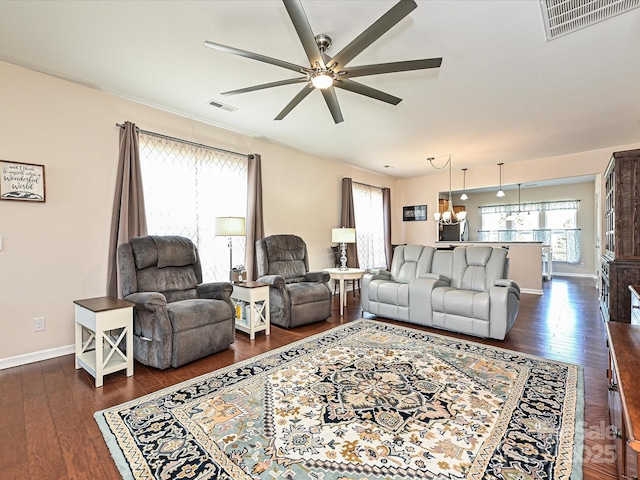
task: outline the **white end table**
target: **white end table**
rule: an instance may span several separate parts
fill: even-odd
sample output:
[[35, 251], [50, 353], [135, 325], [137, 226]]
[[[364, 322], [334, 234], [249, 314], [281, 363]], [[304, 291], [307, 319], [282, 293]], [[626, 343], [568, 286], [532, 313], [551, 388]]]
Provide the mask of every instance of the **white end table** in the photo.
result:
[[[75, 369], [83, 368], [95, 378], [95, 387], [103, 387], [103, 376], [126, 368], [126, 376], [132, 376], [134, 371], [133, 356], [133, 311], [134, 303], [111, 297], [100, 297], [74, 301], [75, 307], [75, 352], [76, 356]], [[121, 330], [114, 340], [111, 335], [111, 330]], [[88, 335], [85, 340], [85, 331]]]
[[235, 328], [249, 334], [251, 340], [255, 339], [255, 333], [261, 331], [265, 331], [265, 335], [270, 335], [269, 292], [269, 284], [252, 281], [247, 281], [239, 283], [234, 283], [231, 298], [236, 301], [246, 302], [249, 307], [249, 318], [244, 322], [236, 316]]
[[340, 281], [339, 287], [340, 289], [339, 297], [340, 295], [340, 316], [343, 316], [344, 312], [344, 307], [346, 306], [347, 296], [344, 291], [344, 280], [360, 280], [366, 272], [364, 269], [350, 268], [343, 270], [339, 268], [331, 268], [323, 270], [329, 273], [331, 279]]

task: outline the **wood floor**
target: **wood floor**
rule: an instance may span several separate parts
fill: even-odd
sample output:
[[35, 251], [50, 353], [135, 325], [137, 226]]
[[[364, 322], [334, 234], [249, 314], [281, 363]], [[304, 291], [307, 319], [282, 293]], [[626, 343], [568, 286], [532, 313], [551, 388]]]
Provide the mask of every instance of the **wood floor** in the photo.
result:
[[[253, 342], [244, 333], [237, 333], [235, 344], [228, 350], [177, 369], [161, 371], [135, 364], [135, 376], [127, 378], [122, 371], [106, 377], [102, 388], [94, 389], [93, 380], [84, 370], [74, 370], [74, 356], [70, 355], [0, 371], [0, 476], [3, 480], [116, 479], [120, 477], [93, 417], [94, 412], [180, 382], [361, 317], [359, 306], [349, 294], [349, 305], [342, 320], [339, 315], [338, 302], [334, 301], [333, 315], [330, 320], [288, 331], [273, 327], [271, 336], [265, 337], [261, 332]], [[612, 440], [608, 437], [607, 378], [607, 350], [605, 329], [598, 310], [597, 293], [594, 279], [556, 278], [544, 284], [544, 296], [523, 295], [517, 320], [505, 341], [486, 341], [482, 342], [552, 359], [579, 364], [584, 367], [585, 393], [585, 431], [584, 480], [603, 480], [616, 478]], [[475, 337], [454, 336], [477, 341]]]

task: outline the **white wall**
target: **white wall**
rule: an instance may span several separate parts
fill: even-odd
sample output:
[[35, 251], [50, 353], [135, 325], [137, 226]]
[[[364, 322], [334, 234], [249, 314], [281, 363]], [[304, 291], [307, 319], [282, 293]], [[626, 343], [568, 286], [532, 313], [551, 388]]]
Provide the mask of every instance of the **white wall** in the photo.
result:
[[[357, 181], [393, 188], [395, 180], [269, 143], [263, 140], [238, 134], [12, 65], [0, 62], [0, 106], [0, 160], [45, 164], [46, 203], [0, 201], [0, 237], [4, 238], [0, 257], [0, 368], [16, 362], [15, 357], [51, 349], [68, 348], [74, 341], [74, 300], [105, 295], [109, 234], [118, 152], [119, 129], [115, 124], [130, 120], [143, 129], [242, 153], [259, 153], [262, 157], [263, 196], [266, 234], [295, 233], [303, 237], [309, 246], [311, 269], [333, 266], [330, 254], [331, 228], [339, 226], [342, 177], [348, 176]], [[46, 316], [46, 331], [33, 333], [33, 318]]]

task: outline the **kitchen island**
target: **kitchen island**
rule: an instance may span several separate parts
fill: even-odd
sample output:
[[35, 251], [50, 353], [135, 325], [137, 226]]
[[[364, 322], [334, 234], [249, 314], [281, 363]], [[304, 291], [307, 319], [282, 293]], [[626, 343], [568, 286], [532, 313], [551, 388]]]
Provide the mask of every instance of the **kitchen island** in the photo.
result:
[[517, 283], [523, 293], [542, 295], [543, 293], [542, 285], [543, 277], [543, 242], [450, 242], [442, 241], [440, 242], [435, 242], [435, 247], [439, 249], [444, 249], [453, 248], [459, 246], [488, 246], [506, 248], [509, 250], [508, 256], [509, 262], [509, 278]]

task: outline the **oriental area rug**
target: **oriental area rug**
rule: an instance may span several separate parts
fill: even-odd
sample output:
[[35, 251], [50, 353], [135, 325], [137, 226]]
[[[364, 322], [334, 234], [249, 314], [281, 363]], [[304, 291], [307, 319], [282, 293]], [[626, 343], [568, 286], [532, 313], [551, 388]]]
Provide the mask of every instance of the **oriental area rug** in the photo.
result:
[[581, 367], [502, 349], [366, 319], [362, 319], [95, 414], [96, 419], [122, 476], [126, 479], [300, 479], [334, 480], [433, 479], [582, 479], [582, 447], [583, 391]]

